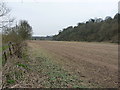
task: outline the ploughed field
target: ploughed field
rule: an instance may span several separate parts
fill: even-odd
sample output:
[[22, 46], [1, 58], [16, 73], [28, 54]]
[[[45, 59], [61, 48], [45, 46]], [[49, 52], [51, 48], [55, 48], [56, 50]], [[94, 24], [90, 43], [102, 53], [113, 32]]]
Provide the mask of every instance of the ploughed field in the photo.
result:
[[[117, 44], [103, 43], [80, 42], [76, 42], [58, 41], [27, 41], [28, 45], [33, 51], [38, 52], [42, 51], [46, 56], [53, 58], [49, 60], [51, 60], [58, 65], [65, 69], [65, 70], [78, 77], [77, 79], [79, 79], [83, 81], [82, 83], [84, 86], [91, 87], [108, 87], [112, 88], [113, 87], [117, 87], [118, 77], [118, 46]], [[39, 53], [38, 54], [39, 57]]]

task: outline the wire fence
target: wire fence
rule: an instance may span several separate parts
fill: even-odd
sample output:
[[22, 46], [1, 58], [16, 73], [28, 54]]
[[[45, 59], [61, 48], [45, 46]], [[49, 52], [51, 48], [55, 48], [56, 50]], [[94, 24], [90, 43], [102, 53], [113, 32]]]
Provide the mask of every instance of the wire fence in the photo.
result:
[[4, 47], [2, 53], [2, 59], [4, 65], [7, 60], [15, 55], [19, 58], [21, 58], [21, 45], [16, 43], [9, 42], [9, 43], [2, 46]]

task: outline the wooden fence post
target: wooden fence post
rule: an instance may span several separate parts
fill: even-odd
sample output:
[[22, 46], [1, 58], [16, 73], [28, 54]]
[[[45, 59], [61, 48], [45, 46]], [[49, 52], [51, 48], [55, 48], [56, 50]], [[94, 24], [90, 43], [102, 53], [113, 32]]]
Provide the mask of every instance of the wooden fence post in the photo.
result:
[[13, 42], [11, 45], [12, 53], [15, 54], [15, 48]]
[[15, 49], [13, 43], [12, 45], [13, 51]]
[[8, 45], [9, 47], [9, 52], [11, 56], [12, 54], [11, 45], [11, 41]]
[[7, 60], [7, 56], [5, 51], [4, 54], [5, 62]]

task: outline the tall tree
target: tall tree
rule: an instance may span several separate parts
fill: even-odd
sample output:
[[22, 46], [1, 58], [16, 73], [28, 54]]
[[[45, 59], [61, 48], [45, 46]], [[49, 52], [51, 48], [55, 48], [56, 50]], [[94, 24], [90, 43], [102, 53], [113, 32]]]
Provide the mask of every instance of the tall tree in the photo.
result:
[[32, 28], [28, 23], [26, 20], [21, 20], [18, 26], [19, 26], [18, 29], [18, 33], [19, 35], [23, 40], [30, 39], [32, 35]]

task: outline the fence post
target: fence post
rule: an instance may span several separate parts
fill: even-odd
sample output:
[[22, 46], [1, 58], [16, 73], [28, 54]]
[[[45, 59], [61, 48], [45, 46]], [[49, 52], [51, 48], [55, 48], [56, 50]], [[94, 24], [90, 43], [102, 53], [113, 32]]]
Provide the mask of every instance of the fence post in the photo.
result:
[[14, 51], [14, 45], [12, 43], [12, 47]]
[[17, 49], [16, 53], [18, 57], [18, 58], [22, 58], [21, 53], [21, 48], [20, 44], [17, 44]]
[[9, 47], [9, 51], [10, 55], [12, 55], [11, 44], [11, 43], [10, 41], [8, 45]]
[[7, 60], [7, 56], [5, 51], [4, 54], [5, 62]]
[[13, 54], [15, 54], [15, 47], [13, 43], [11, 44], [12, 48]]

